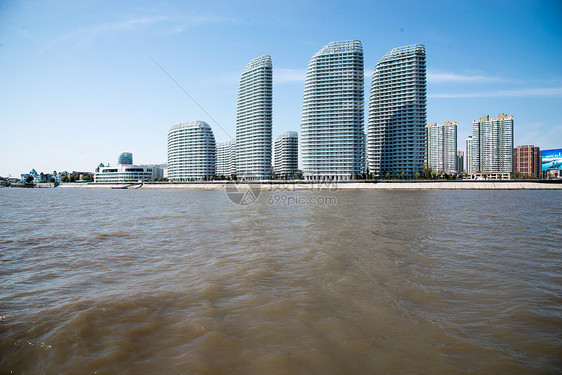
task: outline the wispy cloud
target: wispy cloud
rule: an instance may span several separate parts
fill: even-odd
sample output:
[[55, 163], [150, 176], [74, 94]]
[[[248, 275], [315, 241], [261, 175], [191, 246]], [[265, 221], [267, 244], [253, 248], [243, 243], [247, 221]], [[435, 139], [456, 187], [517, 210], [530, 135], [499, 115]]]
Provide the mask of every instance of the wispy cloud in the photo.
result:
[[547, 124], [543, 122], [532, 122], [523, 127], [518, 127], [518, 137], [517, 144], [529, 144], [540, 145], [542, 149], [552, 149], [560, 147], [558, 142], [559, 136], [562, 131], [562, 123], [549, 123]]
[[163, 16], [154, 16], [150, 17], [145, 16], [141, 17], [132, 17], [119, 21], [106, 23], [84, 27], [71, 31], [53, 40], [44, 47], [49, 48], [62, 44], [69, 43], [78, 43], [80, 44], [88, 42], [99, 36], [109, 33], [121, 32], [125, 32], [150, 26], [167, 20], [167, 17]]
[[236, 19], [224, 17], [216, 16], [186, 16], [188, 17], [172, 18], [168, 18], [170, 25], [168, 32], [173, 34], [177, 34], [182, 33], [188, 30], [199, 26], [215, 24], [234, 23], [238, 22]]
[[[477, 75], [461, 74], [449, 72], [436, 72], [429, 70], [427, 72], [427, 81], [430, 83], [468, 83], [475, 82], [473, 83], [492, 82], [505, 82], [509, 80], [503, 78], [490, 76], [481, 75]], [[365, 78], [371, 78], [374, 72], [374, 69], [366, 69], [364, 73]]]
[[164, 25], [162, 32], [165, 34], [176, 34], [181, 33], [189, 29], [203, 25], [229, 22], [234, 21], [226, 18], [211, 16], [195, 16], [181, 17], [160, 15], [158, 16], [141, 16], [131, 17], [117, 21], [88, 26], [73, 30], [51, 41], [45, 48], [49, 48], [58, 45], [66, 43], [76, 43], [81, 44], [89, 42], [96, 38], [109, 34], [137, 31], [157, 25]]
[[478, 92], [466, 93], [444, 93], [427, 95], [431, 98], [475, 98], [498, 97], [562, 97], [562, 87], [548, 87], [546, 88], [537, 88], [515, 89], [499, 90]]
[[294, 82], [304, 82], [306, 75], [306, 69], [294, 69], [280, 68], [274, 70], [274, 76], [273, 74], [274, 82], [278, 84]]
[[485, 82], [499, 82], [506, 81], [506, 79], [498, 77], [481, 75], [471, 75], [461, 74], [449, 72], [434, 72], [428, 69], [427, 75], [427, 79], [429, 83], [467, 83], [474, 82], [478, 83]]

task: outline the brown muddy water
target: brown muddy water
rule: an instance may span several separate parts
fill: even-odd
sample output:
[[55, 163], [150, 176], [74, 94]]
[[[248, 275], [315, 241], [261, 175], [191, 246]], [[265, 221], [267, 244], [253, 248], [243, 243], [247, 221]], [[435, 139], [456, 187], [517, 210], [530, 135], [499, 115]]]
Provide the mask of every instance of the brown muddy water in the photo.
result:
[[562, 373], [562, 215], [560, 191], [382, 191], [262, 192], [258, 201], [248, 205], [234, 205], [223, 191], [45, 189], [0, 189], [0, 374], [439, 374], [472, 373], [479, 374]]

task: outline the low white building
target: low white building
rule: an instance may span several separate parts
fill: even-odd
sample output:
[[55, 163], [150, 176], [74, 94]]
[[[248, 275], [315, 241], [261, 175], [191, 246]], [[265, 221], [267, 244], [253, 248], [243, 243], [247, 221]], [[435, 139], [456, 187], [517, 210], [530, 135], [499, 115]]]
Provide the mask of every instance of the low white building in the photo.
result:
[[100, 166], [97, 170], [94, 176], [94, 183], [128, 183], [147, 182], [153, 180], [153, 168], [150, 166], [143, 166], [124, 164], [120, 164], [116, 166]]

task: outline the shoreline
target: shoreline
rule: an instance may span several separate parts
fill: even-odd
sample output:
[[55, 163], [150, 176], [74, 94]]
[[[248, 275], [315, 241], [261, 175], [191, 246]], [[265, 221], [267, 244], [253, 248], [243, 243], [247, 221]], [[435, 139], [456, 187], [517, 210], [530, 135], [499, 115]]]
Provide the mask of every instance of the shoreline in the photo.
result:
[[325, 182], [272, 182], [268, 181], [262, 182], [239, 182], [236, 186], [233, 182], [223, 181], [215, 182], [160, 183], [133, 184], [129, 183], [117, 184], [93, 183], [62, 183], [57, 188], [118, 189], [122, 190], [131, 189], [165, 189], [198, 190], [214, 190], [235, 189], [238, 185], [241, 189], [250, 186], [260, 185], [262, 191], [277, 191], [281, 190], [290, 191], [304, 190], [317, 191], [356, 190], [562, 190], [562, 181], [547, 182], [525, 181], [439, 181], [405, 182], [400, 181], [388, 182], [337, 182], [333, 181]]

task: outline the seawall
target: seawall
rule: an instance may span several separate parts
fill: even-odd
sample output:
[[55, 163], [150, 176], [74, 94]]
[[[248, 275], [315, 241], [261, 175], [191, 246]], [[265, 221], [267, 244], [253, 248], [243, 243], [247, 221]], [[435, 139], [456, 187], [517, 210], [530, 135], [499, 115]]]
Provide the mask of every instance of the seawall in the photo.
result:
[[445, 181], [401, 182], [397, 181], [389, 182], [265, 182], [240, 182], [236, 184], [232, 182], [218, 181], [216, 182], [165, 183], [125, 184], [66, 183], [61, 184], [57, 188], [80, 188], [103, 189], [174, 189], [197, 190], [214, 190], [233, 189], [237, 187], [243, 188], [249, 185], [260, 185], [261, 189], [273, 191], [282, 190], [309, 190], [313, 191], [326, 190], [441, 190], [562, 190], [562, 181], [548, 182], [524, 181]]

